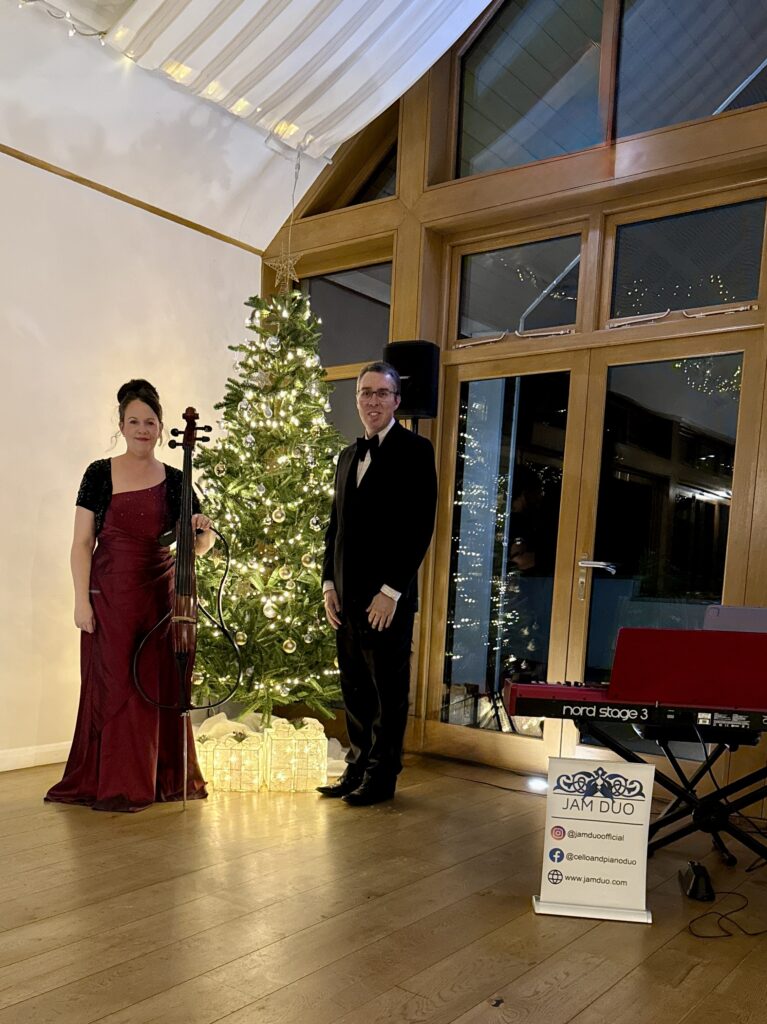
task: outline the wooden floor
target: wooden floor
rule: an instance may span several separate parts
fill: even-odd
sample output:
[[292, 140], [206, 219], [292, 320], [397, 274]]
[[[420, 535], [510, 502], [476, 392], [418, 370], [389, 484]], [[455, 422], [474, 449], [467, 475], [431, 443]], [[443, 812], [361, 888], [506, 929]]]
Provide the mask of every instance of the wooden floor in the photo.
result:
[[709, 907], [682, 897], [675, 874], [690, 856], [705, 860], [717, 889], [747, 893], [751, 906], [740, 917], [750, 929], [767, 928], [767, 869], [745, 875], [753, 855], [742, 852], [739, 868], [724, 868], [701, 836], [655, 855], [648, 869], [653, 926], [534, 916], [529, 899], [538, 890], [545, 800], [523, 790], [523, 780], [508, 773], [410, 757], [395, 803], [360, 810], [309, 794], [217, 795], [182, 812], [177, 806], [157, 806], [137, 815], [101, 814], [80, 808], [42, 805], [42, 793], [60, 775], [57, 766], [0, 774], [0, 1024], [161, 1024], [355, 1024], [524, 1022], [528, 1024], [722, 1024], [767, 1022], [767, 937], [700, 940], [686, 932], [687, 921]]

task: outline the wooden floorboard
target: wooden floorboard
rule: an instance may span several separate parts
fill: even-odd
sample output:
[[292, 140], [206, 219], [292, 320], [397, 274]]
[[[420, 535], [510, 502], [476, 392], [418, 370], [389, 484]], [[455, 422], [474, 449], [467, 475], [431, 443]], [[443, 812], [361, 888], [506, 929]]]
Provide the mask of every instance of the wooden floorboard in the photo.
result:
[[[737, 917], [751, 930], [767, 929], [767, 870], [745, 873], [754, 856], [740, 849], [741, 865], [727, 869], [711, 851], [706, 836], [696, 835], [658, 853], [648, 864], [648, 901], [655, 919], [651, 926], [534, 915], [529, 904], [540, 878], [545, 803], [517, 775], [437, 760], [410, 757], [394, 803], [359, 810], [309, 794], [218, 794], [183, 811], [177, 805], [157, 806], [136, 815], [94, 813], [84, 808], [41, 805], [42, 795], [59, 774], [56, 766], [0, 774], [0, 1024], [362, 1024], [706, 1024], [767, 1022], [767, 935], [703, 940], [690, 935], [687, 922], [711, 907], [683, 897], [675, 876], [691, 857], [708, 865], [717, 891], [734, 890], [749, 896], [749, 908]], [[730, 909], [735, 898], [720, 895], [715, 906]]]

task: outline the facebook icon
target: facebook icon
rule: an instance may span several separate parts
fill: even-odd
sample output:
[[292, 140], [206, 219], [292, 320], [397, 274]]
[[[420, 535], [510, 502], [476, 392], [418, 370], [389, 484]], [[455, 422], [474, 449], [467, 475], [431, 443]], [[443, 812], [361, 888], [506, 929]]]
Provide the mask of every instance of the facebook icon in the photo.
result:
[[556, 863], [560, 863], [564, 858], [564, 853], [562, 849], [554, 847], [549, 852], [549, 859]]

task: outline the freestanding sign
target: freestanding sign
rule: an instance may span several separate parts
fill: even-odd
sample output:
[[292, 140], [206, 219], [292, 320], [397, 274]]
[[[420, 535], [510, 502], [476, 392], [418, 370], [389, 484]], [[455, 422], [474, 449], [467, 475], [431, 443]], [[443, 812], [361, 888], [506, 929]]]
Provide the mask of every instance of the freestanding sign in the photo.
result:
[[651, 914], [646, 908], [646, 882], [647, 848], [654, 770], [653, 765], [618, 762], [604, 763], [552, 757], [549, 762], [549, 781], [543, 867], [540, 896], [533, 898], [534, 911], [538, 913], [651, 923]]

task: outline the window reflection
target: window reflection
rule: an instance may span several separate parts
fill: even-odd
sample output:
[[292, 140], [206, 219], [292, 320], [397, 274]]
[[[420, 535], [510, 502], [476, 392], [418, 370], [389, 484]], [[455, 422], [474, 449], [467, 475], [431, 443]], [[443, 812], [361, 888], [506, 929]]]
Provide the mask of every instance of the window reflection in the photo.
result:
[[584, 0], [576, 4], [560, 0], [512, 0], [506, 3], [472, 46], [462, 62], [458, 176], [464, 176], [521, 165], [593, 146], [602, 141], [598, 104], [602, 10], [601, 0]]
[[445, 670], [443, 721], [541, 736], [541, 720], [509, 720], [502, 707], [501, 694], [505, 680], [546, 679], [569, 382], [569, 374], [561, 372], [462, 383], [453, 524]]
[[624, 0], [621, 24], [616, 106], [616, 133], [620, 137], [709, 116], [767, 100], [767, 14], [762, 0], [674, 0]]
[[735, 450], [741, 354], [614, 367], [609, 370], [594, 558], [616, 564], [616, 576], [607, 578], [594, 569], [586, 671], [587, 681], [604, 681], [609, 677], [618, 629], [622, 626], [666, 628], [701, 628], [706, 605], [721, 602]]
[[356, 405], [356, 379], [334, 381], [331, 385], [330, 404], [331, 410], [327, 417], [328, 420], [350, 444], [362, 431]]
[[462, 261], [459, 318], [459, 337], [469, 337], [502, 331], [528, 331], [573, 324], [576, 318], [581, 240], [578, 234], [464, 256]]
[[765, 222], [765, 200], [761, 199], [618, 226], [617, 232], [611, 316], [617, 318], [754, 300], [758, 295]]
[[302, 287], [310, 295], [312, 310], [321, 320], [320, 358], [323, 366], [341, 365], [380, 359], [384, 347], [389, 339], [389, 322], [391, 299], [391, 262], [320, 276], [303, 279]]

